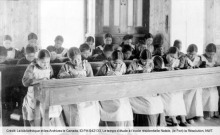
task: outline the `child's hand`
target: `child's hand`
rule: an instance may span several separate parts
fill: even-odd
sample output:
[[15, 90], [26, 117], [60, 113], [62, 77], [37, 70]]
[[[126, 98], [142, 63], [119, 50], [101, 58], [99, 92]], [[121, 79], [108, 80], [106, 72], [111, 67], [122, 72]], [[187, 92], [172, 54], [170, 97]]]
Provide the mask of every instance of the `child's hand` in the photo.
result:
[[62, 58], [62, 54], [57, 54], [57, 58], [60, 59]]
[[78, 72], [74, 69], [70, 69], [69, 72], [70, 75], [77, 76], [78, 74]]
[[143, 73], [150, 73], [152, 69], [150, 67], [146, 67], [143, 69]]
[[104, 63], [108, 62], [108, 60], [103, 60], [103, 64]]
[[143, 73], [151, 73], [147, 70], [143, 70]]

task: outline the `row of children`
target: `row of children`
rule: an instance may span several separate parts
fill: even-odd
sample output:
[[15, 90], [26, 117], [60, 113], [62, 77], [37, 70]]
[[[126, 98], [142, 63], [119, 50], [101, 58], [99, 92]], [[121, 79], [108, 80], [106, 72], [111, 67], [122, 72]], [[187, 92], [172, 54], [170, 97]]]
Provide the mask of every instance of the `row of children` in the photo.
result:
[[[106, 35], [105, 33], [103, 40], [104, 44], [96, 47], [94, 45], [94, 38], [90, 36], [86, 38], [86, 40], [81, 49], [85, 50], [86, 48], [86, 51], [84, 51], [83, 56], [85, 56], [89, 62], [96, 61], [107, 61], [111, 59], [111, 55], [114, 50], [120, 50], [122, 51], [124, 56], [123, 59], [126, 60], [133, 60], [134, 58], [138, 59], [141, 51], [145, 48], [149, 49], [152, 54], [153, 50], [153, 46], [152, 44], [153, 40], [153, 36], [149, 33], [144, 36], [144, 40], [137, 45], [132, 44], [133, 40], [133, 36], [131, 35], [125, 35], [123, 38], [122, 44], [121, 45], [115, 44], [112, 43], [113, 39], [112, 35], [108, 33]], [[38, 38], [36, 34], [31, 32], [28, 36], [28, 45], [20, 51], [13, 46], [12, 44], [12, 40], [11, 36], [7, 35], [4, 38], [3, 46], [0, 46], [1, 48], [1, 63], [4, 64], [29, 64], [33, 61], [34, 61], [38, 53], [41, 48], [38, 44]], [[62, 45], [65, 39], [61, 36], [57, 36], [54, 41], [55, 41], [55, 45], [51, 45], [47, 47], [47, 49], [51, 54], [51, 63], [60, 63], [68, 61], [67, 54], [67, 49], [63, 48]], [[15, 59], [19, 59], [19, 61], [12, 61]]]
[[[210, 117], [205, 118], [218, 118], [217, 112], [218, 110], [218, 102], [219, 98], [216, 86], [211, 88], [189, 90], [185, 92], [181, 92], [158, 94], [146, 97], [125, 98], [114, 100], [87, 102], [62, 106], [51, 106], [49, 112], [50, 122], [51, 126], [78, 126], [87, 127], [110, 126], [122, 126], [126, 127], [135, 126], [166, 126], [165, 116], [171, 117], [172, 122], [172, 126], [187, 126], [190, 124], [185, 120], [190, 119], [203, 120], [203, 111], [208, 112]], [[188, 46], [187, 54], [181, 53], [181, 42], [176, 41], [174, 46], [170, 48], [167, 54], [163, 55], [163, 48], [161, 44], [150, 45], [142, 49], [138, 58], [134, 60], [127, 68], [123, 60], [125, 56], [119, 47], [112, 52], [112, 45], [104, 45], [103, 52], [104, 55], [110, 55], [110, 59], [106, 60], [95, 76], [118, 76], [126, 74], [143, 73], [184, 69], [204, 67], [212, 67], [217, 66], [216, 60], [214, 56], [216, 52], [216, 46], [212, 44], [207, 45], [205, 54], [198, 56], [197, 54], [198, 50], [197, 46], [193, 44]], [[36, 102], [34, 96], [33, 85], [40, 81], [50, 79], [53, 75], [53, 71], [50, 65], [50, 61], [51, 55], [48, 50], [43, 49], [39, 51], [36, 61], [29, 65], [26, 70], [22, 80], [24, 86], [28, 87], [28, 91], [23, 103], [22, 111], [25, 122], [25, 125], [38, 126], [40, 125], [41, 117], [41, 104]], [[79, 49], [75, 47], [69, 48], [67, 55], [69, 59], [61, 68], [58, 75], [58, 79], [73, 78], [94, 77], [90, 63], [86, 59], [90, 57], [88, 44], [82, 44]], [[128, 46], [133, 47], [129, 44], [126, 43], [122, 46], [122, 50]], [[177, 120], [176, 116], [180, 116], [180, 124]], [[96, 57], [100, 55], [99, 53]]]
[[[28, 36], [28, 45], [20, 50], [16, 49], [14, 45], [13, 44], [12, 39], [10, 35], [5, 35], [4, 38], [3, 45], [0, 46], [1, 53], [0, 58], [1, 56], [0, 63], [3, 64], [29, 64], [34, 61], [38, 53], [41, 49], [40, 45], [38, 45], [38, 36], [34, 33], [30, 33]], [[62, 36], [58, 35], [55, 39], [54, 41], [55, 43], [52, 47], [52, 45], [47, 48], [51, 53], [51, 62], [54, 63], [60, 63], [64, 61], [66, 61], [67, 53], [68, 50], [62, 47], [64, 40]]]

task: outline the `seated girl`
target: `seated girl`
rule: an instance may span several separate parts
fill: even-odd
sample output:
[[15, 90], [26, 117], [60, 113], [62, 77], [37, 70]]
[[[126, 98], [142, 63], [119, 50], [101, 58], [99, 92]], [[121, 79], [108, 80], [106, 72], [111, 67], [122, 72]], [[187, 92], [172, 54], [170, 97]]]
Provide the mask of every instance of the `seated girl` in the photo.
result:
[[[135, 126], [166, 126], [165, 115], [164, 117], [163, 110], [163, 104], [161, 98], [159, 94], [155, 94], [155, 95], [140, 97], [138, 97], [130, 98], [130, 103], [131, 103], [135, 118], [134, 117], [134, 122]], [[149, 73], [153, 70], [154, 66], [151, 53], [149, 50], [146, 49], [142, 51], [140, 55], [140, 60], [134, 60], [129, 66], [127, 71], [129, 72], [127, 73], [141, 73], [141, 72], [145, 73]]]
[[[178, 126], [178, 123], [176, 117], [179, 116], [181, 118], [179, 126], [187, 126], [189, 125], [186, 121], [185, 115], [186, 117], [186, 112], [185, 105], [183, 97], [183, 92], [173, 92], [171, 93], [167, 93], [161, 94], [162, 99], [164, 104], [165, 110], [165, 115], [171, 117], [172, 121], [172, 126]], [[175, 47], [170, 47], [170, 48], [166, 57], [166, 58], [168, 62], [169, 70], [179, 69], [180, 60], [178, 58], [178, 49]]]
[[[50, 64], [50, 53], [46, 50], [43, 49], [39, 51], [37, 60], [29, 65], [26, 70], [22, 79], [22, 82], [25, 87], [28, 87], [28, 91], [23, 101], [22, 112], [25, 126], [40, 126], [41, 122], [42, 112], [40, 111], [42, 107], [40, 103], [35, 98], [35, 94], [33, 85], [39, 83], [40, 81], [47, 80], [51, 78], [53, 74], [53, 70]], [[65, 125], [63, 119], [61, 112], [62, 112], [62, 107], [58, 105], [54, 106], [50, 106], [49, 110], [50, 124], [52, 126], [63, 126]]]
[[132, 48], [130, 45], [125, 45], [122, 47], [122, 51], [124, 60], [133, 60], [134, 58], [132, 54], [133, 49]]
[[144, 39], [145, 45], [146, 45], [148, 50], [149, 50], [152, 54], [154, 50], [153, 41], [153, 35], [151, 33], [147, 33], [144, 37]]
[[[93, 101], [91, 102], [84, 102], [76, 104], [68, 105], [63, 105], [64, 114], [67, 121], [68, 126], [90, 127], [98, 127], [99, 125], [100, 118], [99, 109], [99, 105], [97, 101]], [[62, 66], [58, 75], [58, 78], [62, 79], [69, 78], [76, 78], [93, 77], [93, 72], [90, 63], [86, 62], [82, 62], [81, 55], [81, 53], [79, 49], [75, 47], [71, 47], [68, 52], [68, 56], [70, 60], [71, 61], [67, 62]]]
[[180, 61], [179, 69], [180, 67], [181, 69], [184, 68], [185, 59], [185, 55], [182, 51], [181, 53], [182, 47], [182, 42], [179, 40], [175, 40], [173, 46], [177, 48], [178, 50], [178, 58]]
[[[202, 89], [200, 88], [196, 88], [198, 89], [195, 89], [184, 91], [184, 99], [186, 107], [187, 119], [191, 119], [190, 122], [192, 123], [194, 122], [193, 119], [201, 121], [203, 121], [203, 114], [202, 97]], [[197, 55], [198, 49], [196, 45], [194, 44], [192, 44], [188, 46], [186, 57], [185, 68], [189, 69], [198, 68], [200, 66], [201, 62], [201, 57]]]
[[102, 53], [98, 55], [95, 57], [94, 57], [93, 61], [96, 62], [105, 61], [103, 62], [111, 60], [111, 58], [113, 51], [113, 45], [105, 45]]
[[[128, 127], [132, 127], [133, 125], [133, 115], [131, 106], [128, 98], [122, 98], [120, 99], [112, 100], [100, 101], [101, 111], [101, 119], [100, 126], [115, 126]], [[124, 62], [123, 61], [123, 53], [117, 50], [112, 53], [112, 60], [105, 63], [100, 69], [97, 74], [97, 76], [118, 76], [122, 75], [126, 73], [126, 66]]]
[[[208, 114], [206, 116], [205, 114], [205, 119], [216, 118], [218, 118], [219, 117], [217, 113], [218, 111], [218, 105], [219, 99], [217, 87], [211, 87], [209, 88], [203, 88], [203, 99], [202, 97], [203, 103], [203, 111]], [[211, 43], [207, 45], [205, 51], [205, 55], [204, 53], [201, 57], [204, 64], [205, 62], [205, 67], [208, 68], [214, 67], [219, 65], [217, 63], [217, 58], [215, 57], [217, 49], [216, 50], [216, 45], [212, 43]]]

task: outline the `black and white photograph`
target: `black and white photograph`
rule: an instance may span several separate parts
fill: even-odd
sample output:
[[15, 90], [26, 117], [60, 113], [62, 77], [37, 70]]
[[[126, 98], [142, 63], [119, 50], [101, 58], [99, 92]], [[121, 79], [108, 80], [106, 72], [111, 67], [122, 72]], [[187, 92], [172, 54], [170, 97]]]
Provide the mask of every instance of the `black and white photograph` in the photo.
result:
[[0, 135], [21, 135], [25, 134], [42, 135], [52, 134], [61, 135], [90, 135], [115, 134], [132, 135], [157, 134], [220, 135], [220, 21], [220, 0], [0, 0]]

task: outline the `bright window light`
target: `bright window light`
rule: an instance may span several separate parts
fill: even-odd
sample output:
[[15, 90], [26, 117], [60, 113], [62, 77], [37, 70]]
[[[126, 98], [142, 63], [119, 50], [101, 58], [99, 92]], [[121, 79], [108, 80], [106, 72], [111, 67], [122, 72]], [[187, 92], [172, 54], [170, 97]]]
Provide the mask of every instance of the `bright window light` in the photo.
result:
[[45, 48], [50, 45], [54, 45], [54, 40], [57, 35], [61, 35], [65, 38], [64, 39], [63, 47], [67, 48], [74, 47], [79, 47], [84, 41], [84, 0], [41, 0], [41, 21], [40, 25], [41, 33], [41, 44], [42, 48]]
[[186, 53], [187, 47], [191, 44], [196, 44], [198, 47], [198, 54], [202, 54], [203, 52], [204, 43], [205, 27], [205, 4], [204, 6], [205, 1], [203, 0], [172, 0], [171, 19], [171, 47], [173, 44], [174, 40], [178, 39], [182, 41], [182, 52]]

